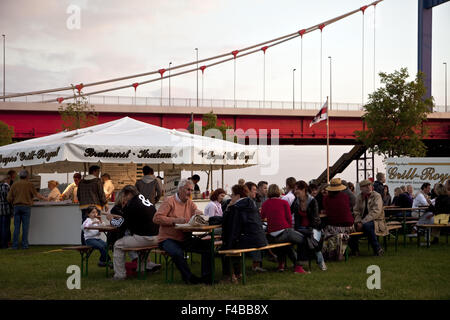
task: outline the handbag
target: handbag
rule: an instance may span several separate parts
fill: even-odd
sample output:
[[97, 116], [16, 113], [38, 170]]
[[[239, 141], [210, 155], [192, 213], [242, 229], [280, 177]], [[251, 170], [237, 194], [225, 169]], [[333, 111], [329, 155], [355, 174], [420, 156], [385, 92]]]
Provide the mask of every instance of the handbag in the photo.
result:
[[441, 225], [447, 225], [449, 224], [449, 220], [450, 214], [439, 214], [434, 216], [434, 224]]

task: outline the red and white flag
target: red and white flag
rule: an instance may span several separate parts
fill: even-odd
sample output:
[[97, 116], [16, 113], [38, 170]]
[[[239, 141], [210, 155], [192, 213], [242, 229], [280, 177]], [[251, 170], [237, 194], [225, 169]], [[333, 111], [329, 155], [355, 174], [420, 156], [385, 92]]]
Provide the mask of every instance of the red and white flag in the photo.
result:
[[328, 107], [328, 100], [327, 100], [316, 116], [313, 119], [310, 124], [310, 127], [317, 123], [327, 119], [328, 117], [327, 109]]

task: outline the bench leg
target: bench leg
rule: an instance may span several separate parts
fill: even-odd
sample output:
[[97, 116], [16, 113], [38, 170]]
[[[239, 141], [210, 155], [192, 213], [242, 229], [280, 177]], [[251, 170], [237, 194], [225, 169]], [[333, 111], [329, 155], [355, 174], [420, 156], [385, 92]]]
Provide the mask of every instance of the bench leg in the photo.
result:
[[383, 242], [385, 249], [386, 253], [387, 252], [387, 248], [388, 244], [387, 240], [387, 236], [384, 236], [383, 238]]
[[395, 232], [395, 252], [397, 252], [398, 246], [398, 229], [396, 229]]
[[138, 270], [138, 279], [145, 280], [146, 278], [146, 270], [144, 266], [144, 270], [140, 270], [142, 269], [141, 266], [143, 261], [146, 264], [150, 251], [148, 250], [143, 250], [139, 252], [138, 253], [138, 265], [139, 263]]
[[242, 258], [242, 284], [245, 285], [246, 283], [246, 270], [245, 265], [246, 267], [245, 262], [245, 253], [242, 253], [241, 260]]
[[81, 275], [87, 277], [88, 275], [88, 260], [93, 250], [93, 248], [86, 250], [81, 250], [79, 251], [81, 258]]

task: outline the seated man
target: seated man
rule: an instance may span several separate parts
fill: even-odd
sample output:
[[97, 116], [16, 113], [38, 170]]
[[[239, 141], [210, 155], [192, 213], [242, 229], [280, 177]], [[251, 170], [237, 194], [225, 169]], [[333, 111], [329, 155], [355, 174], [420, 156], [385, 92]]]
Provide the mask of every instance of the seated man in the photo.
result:
[[[197, 238], [193, 238], [191, 233], [184, 233], [174, 228], [176, 224], [183, 224], [188, 222], [192, 216], [202, 213], [190, 198], [191, 194], [194, 189], [193, 181], [184, 179], [178, 183], [178, 192], [173, 196], [167, 197], [161, 205], [153, 218], [153, 222], [160, 225], [160, 231], [158, 237], [159, 247], [168, 253], [181, 273], [183, 280], [189, 284], [196, 284], [202, 282], [209, 283], [211, 271], [211, 258], [210, 245], [209, 241], [203, 241]], [[199, 278], [192, 274], [184, 257], [184, 250], [194, 251], [202, 254], [201, 262], [202, 278]]]
[[[375, 255], [382, 256], [384, 252], [380, 246], [377, 239], [377, 235], [383, 236], [388, 234], [387, 226], [386, 226], [383, 208], [383, 202], [380, 194], [374, 191], [372, 183], [370, 180], [364, 180], [360, 182], [360, 188], [361, 192], [357, 198], [353, 213], [354, 214], [355, 230], [358, 232], [363, 232], [365, 236], [367, 236]], [[359, 236], [352, 236], [348, 242], [353, 254], [358, 254], [358, 244]]]
[[[155, 207], [142, 195], [138, 191], [134, 186], [128, 185], [122, 189], [122, 216], [118, 215], [108, 214], [107, 219], [111, 221], [111, 225], [122, 228], [128, 229], [130, 234], [123, 237], [115, 242], [114, 247], [114, 279], [118, 280], [122, 280], [126, 278], [125, 259], [125, 252], [121, 249], [129, 247], [136, 247], [157, 245], [157, 238], [159, 226], [153, 223], [154, 215], [156, 211]], [[147, 261], [147, 268], [150, 269], [150, 265]]]

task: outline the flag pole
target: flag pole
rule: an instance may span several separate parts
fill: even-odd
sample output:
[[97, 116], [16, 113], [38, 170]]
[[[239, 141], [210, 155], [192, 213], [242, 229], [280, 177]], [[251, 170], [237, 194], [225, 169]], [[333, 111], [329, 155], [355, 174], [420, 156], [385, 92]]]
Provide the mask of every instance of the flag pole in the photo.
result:
[[327, 98], [327, 122], [326, 126], [327, 130], [327, 184], [328, 184], [330, 180], [329, 177], [330, 177], [329, 170], [329, 110], [328, 99], [328, 95]]

